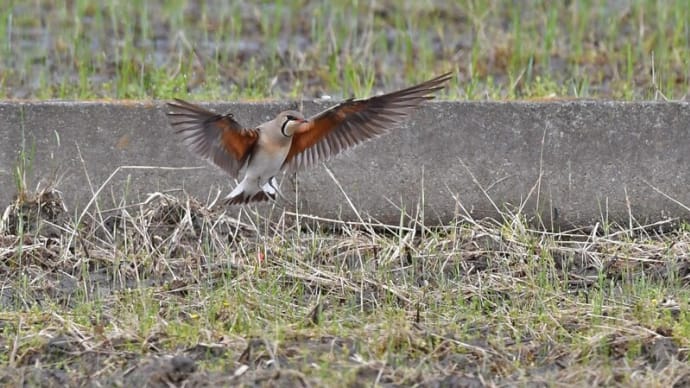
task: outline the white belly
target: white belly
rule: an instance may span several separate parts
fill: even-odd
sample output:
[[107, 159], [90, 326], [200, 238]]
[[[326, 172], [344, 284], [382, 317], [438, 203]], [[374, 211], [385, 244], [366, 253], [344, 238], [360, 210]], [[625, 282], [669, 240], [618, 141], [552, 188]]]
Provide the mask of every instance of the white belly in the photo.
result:
[[284, 149], [268, 150], [260, 146], [259, 149], [253, 156], [246, 170], [244, 180], [250, 180], [255, 181], [259, 188], [264, 185], [271, 178], [279, 174], [282, 165], [289, 150], [289, 147], [284, 147]]
[[251, 197], [255, 194], [264, 191], [273, 196], [277, 192], [271, 185], [269, 181], [280, 173], [280, 169], [290, 148], [290, 144], [276, 144], [276, 142], [267, 142], [260, 139], [260, 143], [257, 145], [255, 153], [253, 154], [245, 171], [245, 176], [238, 186], [232, 191], [228, 197], [233, 197], [240, 195]]

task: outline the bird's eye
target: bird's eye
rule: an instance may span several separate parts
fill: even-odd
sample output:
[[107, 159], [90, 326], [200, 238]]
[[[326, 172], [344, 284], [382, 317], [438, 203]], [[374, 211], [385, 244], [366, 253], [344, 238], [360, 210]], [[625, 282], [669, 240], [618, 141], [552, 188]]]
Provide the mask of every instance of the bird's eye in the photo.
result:
[[291, 115], [287, 115], [287, 120], [293, 121], [298, 119], [296, 117]]

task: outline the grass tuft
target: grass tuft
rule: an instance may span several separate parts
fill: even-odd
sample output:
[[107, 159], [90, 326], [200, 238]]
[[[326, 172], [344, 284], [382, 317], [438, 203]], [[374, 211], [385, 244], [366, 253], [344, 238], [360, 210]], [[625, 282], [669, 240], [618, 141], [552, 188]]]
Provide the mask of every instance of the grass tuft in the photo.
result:
[[654, 232], [664, 225], [627, 229], [621, 226], [556, 232], [538, 228], [518, 212], [505, 212], [500, 219], [473, 219], [465, 216], [442, 228], [424, 225], [418, 212], [408, 227], [367, 222], [347, 223], [284, 212], [265, 218], [249, 208], [233, 218], [220, 208], [210, 208], [192, 199], [154, 193], [137, 205], [106, 210], [94, 207], [72, 220], [54, 190], [31, 195], [51, 201], [19, 199], [4, 212], [0, 237], [0, 267], [3, 273], [1, 326], [6, 351], [0, 375], [6, 381], [55, 381], [62, 371], [70, 371], [63, 381], [134, 385], [165, 381], [229, 384], [274, 381], [326, 385], [349, 380], [352, 384], [429, 384], [474, 381], [500, 385], [579, 384], [583, 378], [598, 384], [669, 384], [687, 376], [688, 323], [687, 318], [690, 235], [683, 226], [661, 235]]

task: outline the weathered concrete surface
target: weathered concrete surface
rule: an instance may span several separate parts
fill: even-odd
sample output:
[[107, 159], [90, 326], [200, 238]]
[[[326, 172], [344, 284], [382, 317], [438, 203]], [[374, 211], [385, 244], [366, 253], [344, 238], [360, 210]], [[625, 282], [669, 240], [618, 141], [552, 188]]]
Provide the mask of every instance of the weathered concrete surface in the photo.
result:
[[[639, 224], [673, 217], [690, 218], [687, 209], [676, 202], [690, 206], [690, 103], [671, 103], [578, 101], [574, 102], [433, 102], [424, 106], [404, 127], [341, 156], [327, 164], [341, 186], [363, 217], [396, 224], [400, 222], [400, 206], [415, 216], [422, 201], [426, 224], [446, 223], [464, 208], [477, 217], [498, 215], [490, 200], [499, 206], [525, 204], [524, 211], [529, 214], [539, 213], [545, 221], [563, 225], [587, 225], [606, 219], [628, 225], [631, 214]], [[58, 187], [64, 193], [70, 210], [81, 209], [92, 196], [86, 173], [95, 191], [119, 166], [156, 166], [165, 167], [204, 166], [196, 170], [125, 169], [118, 172], [99, 195], [102, 209], [142, 199], [149, 192], [183, 188], [203, 200], [219, 186], [226, 195], [232, 184], [220, 171], [195, 158], [171, 136], [163, 103], [71, 102], [0, 102], [0, 204], [8, 204], [15, 191], [12, 173], [22, 148], [35, 150], [30, 176], [32, 187], [40, 180], [60, 176]], [[283, 179], [283, 191], [291, 198], [297, 197], [301, 212], [329, 218], [358, 219], [340, 189], [322, 165], [297, 174], [298, 190], [294, 190], [292, 177]], [[279, 110], [296, 107], [297, 103], [211, 104], [218, 111], [232, 110], [241, 123], [256, 124], [272, 117]], [[307, 114], [314, 113], [332, 104], [303, 103]]]

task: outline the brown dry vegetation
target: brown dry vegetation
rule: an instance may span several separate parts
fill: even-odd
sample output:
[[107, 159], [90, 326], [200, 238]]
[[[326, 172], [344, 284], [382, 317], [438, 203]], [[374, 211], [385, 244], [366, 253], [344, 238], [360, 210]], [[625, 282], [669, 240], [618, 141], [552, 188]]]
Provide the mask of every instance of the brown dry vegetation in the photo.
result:
[[520, 215], [498, 220], [461, 219], [449, 226], [430, 228], [411, 220], [411, 228], [369, 224], [355, 225], [312, 220], [294, 226], [294, 215], [284, 213], [282, 219], [270, 221], [249, 210], [239, 220], [228, 217], [221, 208], [208, 209], [189, 197], [181, 200], [157, 192], [142, 203], [105, 214], [91, 211], [78, 224], [67, 215], [58, 192], [48, 190], [34, 195], [25, 195], [5, 211], [0, 239], [0, 331], [0, 382], [6, 385], [74, 386], [78, 385], [165, 386], [250, 385], [273, 386], [439, 386], [558, 385], [683, 386], [690, 383], [687, 355], [689, 322], [687, 313], [690, 266], [690, 235], [682, 225], [664, 234], [655, 234], [665, 223], [632, 231], [601, 224], [589, 229], [554, 233], [534, 228]]

